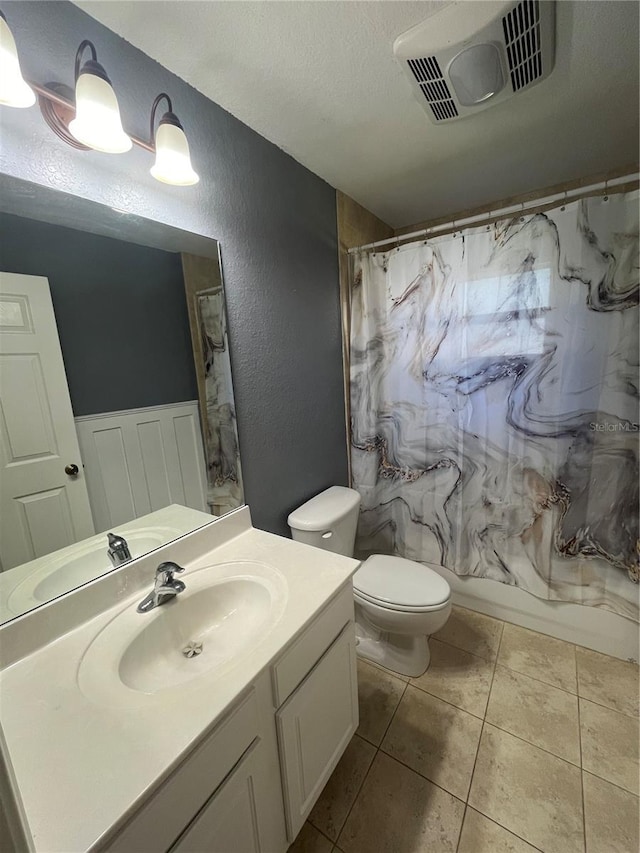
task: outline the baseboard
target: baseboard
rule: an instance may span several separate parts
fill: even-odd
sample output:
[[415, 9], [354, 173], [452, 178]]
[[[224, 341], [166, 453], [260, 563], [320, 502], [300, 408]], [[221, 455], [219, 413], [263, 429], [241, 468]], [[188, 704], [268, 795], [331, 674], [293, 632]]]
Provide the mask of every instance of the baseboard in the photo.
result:
[[638, 661], [639, 655], [640, 626], [632, 620], [600, 608], [555, 601], [542, 600], [518, 588], [495, 581], [481, 578], [459, 576], [443, 568], [438, 570], [451, 586], [453, 603], [578, 645], [622, 659]]

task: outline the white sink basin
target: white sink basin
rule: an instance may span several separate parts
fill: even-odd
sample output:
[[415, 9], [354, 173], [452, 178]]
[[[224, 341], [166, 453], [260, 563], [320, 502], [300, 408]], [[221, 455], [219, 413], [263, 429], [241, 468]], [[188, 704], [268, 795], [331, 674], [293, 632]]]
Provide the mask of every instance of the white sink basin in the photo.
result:
[[144, 614], [138, 613], [136, 608], [146, 591], [139, 594], [100, 631], [83, 656], [78, 673], [79, 686], [86, 697], [101, 704], [132, 706], [170, 700], [174, 696], [184, 698], [184, 689], [197, 689], [209, 674], [224, 672], [246, 657], [277, 624], [283, 613], [287, 598], [287, 584], [280, 572], [267, 564], [249, 561], [220, 564], [181, 575], [187, 589], [171, 600]]

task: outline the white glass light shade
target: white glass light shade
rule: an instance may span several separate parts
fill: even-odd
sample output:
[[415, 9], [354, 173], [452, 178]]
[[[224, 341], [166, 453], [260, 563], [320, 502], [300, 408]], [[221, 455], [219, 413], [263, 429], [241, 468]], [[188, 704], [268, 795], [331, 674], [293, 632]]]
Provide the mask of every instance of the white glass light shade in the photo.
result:
[[10, 29], [4, 17], [0, 14], [0, 104], [21, 108], [32, 106], [35, 102], [36, 98], [35, 94], [23, 79], [17, 54], [16, 44]]
[[192, 169], [188, 142], [183, 130], [174, 124], [161, 122], [155, 134], [156, 158], [155, 162], [150, 171], [152, 176], [162, 182], [173, 185], [186, 186], [197, 184], [200, 176]]
[[75, 90], [76, 116], [69, 124], [69, 130], [78, 141], [91, 148], [106, 153], [122, 153], [131, 149], [132, 141], [123, 129], [116, 95], [108, 81], [93, 73], [82, 71], [78, 77]]

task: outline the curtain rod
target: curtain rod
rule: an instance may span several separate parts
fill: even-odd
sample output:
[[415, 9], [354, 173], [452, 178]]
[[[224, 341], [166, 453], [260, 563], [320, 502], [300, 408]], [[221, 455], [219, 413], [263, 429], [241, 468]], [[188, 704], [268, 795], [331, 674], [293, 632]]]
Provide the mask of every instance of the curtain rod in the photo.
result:
[[362, 251], [388, 245], [399, 245], [400, 242], [453, 230], [471, 225], [478, 225], [495, 218], [501, 218], [510, 214], [521, 213], [558, 202], [564, 202], [595, 193], [602, 190], [607, 191], [615, 187], [640, 180], [640, 172], [583, 187], [564, 191], [542, 198], [506, 207], [469, 217], [452, 221], [413, 232], [347, 249], [349, 255]]

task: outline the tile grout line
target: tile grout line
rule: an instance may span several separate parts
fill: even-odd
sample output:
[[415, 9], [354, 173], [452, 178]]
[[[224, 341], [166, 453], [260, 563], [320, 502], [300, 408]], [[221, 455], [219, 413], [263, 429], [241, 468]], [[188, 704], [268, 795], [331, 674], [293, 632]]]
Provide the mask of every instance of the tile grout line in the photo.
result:
[[[634, 663], [637, 669], [638, 667], [638, 663], [630, 659], [619, 658], [615, 656], [589, 648], [570, 641], [559, 638], [541, 631], [536, 631], [506, 620], [501, 620], [497, 617], [487, 617], [497, 621], [502, 621], [503, 626], [508, 625], [536, 634], [542, 637], [551, 639], [569, 646], [573, 647], [576, 661], [576, 675], [577, 685], [579, 684], [577, 660], [577, 651], [583, 651], [599, 655], [603, 657], [608, 658], [616, 662], [625, 664], [628, 663]], [[628, 714], [623, 711], [618, 711], [629, 716], [638, 716], [634, 714]], [[448, 642], [435, 637], [440, 642], [447, 642], [448, 645], [453, 645]], [[574, 695], [580, 695], [579, 690], [579, 685], [578, 687]], [[570, 693], [566, 688], [558, 687], [558, 688]], [[541, 681], [542, 680], [529, 675], [535, 680]], [[483, 615], [487, 615], [477, 611], [471, 611]], [[581, 697], [586, 698], [590, 701], [595, 701], [587, 697]], [[609, 707], [611, 706], [602, 705], [602, 707]], [[595, 704], [600, 704], [602, 703], [595, 702]], [[619, 709], [612, 708], [612, 710], [617, 710]], [[471, 652], [467, 652], [470, 654], [475, 654]], [[541, 683], [549, 683], [544, 681]], [[554, 687], [558, 685], [550, 685]]]
[[[493, 621], [502, 623], [503, 627], [507, 625], [562, 643], [568, 646], [573, 646], [575, 651], [582, 651], [610, 659], [619, 663], [628, 664], [633, 664], [636, 668], [640, 668], [640, 662], [632, 658], [623, 658], [593, 649], [587, 646], [581, 645], [570, 640], [565, 640], [559, 637], [521, 625], [499, 617], [489, 615], [481, 611], [453, 603], [455, 608], [464, 609]], [[440, 638], [435, 634], [431, 636], [439, 642], [443, 642], [456, 648], [461, 648], [445, 640]], [[473, 652], [467, 652], [475, 655], [480, 656]], [[467, 651], [465, 648], [460, 650]]]
[[630, 790], [619, 783], [613, 782], [611, 780], [604, 777], [593, 771], [582, 768], [582, 773], [586, 773], [601, 781], [613, 786], [622, 791], [628, 794], [637, 798], [640, 798], [640, 794], [635, 794], [635, 792]]
[[[368, 776], [377, 754], [379, 750], [375, 747], [375, 752], [367, 770], [364, 775], [361, 783], [356, 792], [350, 808], [349, 808], [345, 818], [337, 832], [337, 839], [334, 841], [310, 821], [310, 815], [307, 819], [312, 826], [316, 829], [338, 849], [338, 841], [342, 831], [347, 822], [350, 815], [357, 801], [363, 786]], [[370, 742], [363, 738], [363, 740], [373, 746]]]
[[469, 785], [465, 800], [463, 814], [455, 852], [458, 853], [465, 821], [469, 805], [469, 800], [477, 763], [480, 746], [484, 730], [488, 708], [494, 681], [498, 658], [504, 630], [504, 623], [503, 621], [492, 671], [491, 682], [487, 696], [487, 700], [484, 712], [473, 765], [469, 781]]
[[422, 779], [445, 793], [465, 806], [465, 802], [458, 796], [442, 786], [442, 785], [430, 779], [397, 757], [380, 749], [379, 751], [386, 757], [408, 770], [413, 774], [420, 777]]
[[631, 719], [638, 720], [638, 715], [628, 713], [604, 704], [588, 697], [582, 695], [578, 692], [573, 692], [541, 679], [508, 666], [504, 664], [500, 664], [503, 668], [544, 685], [561, 691], [566, 694], [591, 703], [600, 707]]
[[[577, 696], [581, 699], [585, 700], [604, 708], [634, 719], [638, 719], [640, 715], [628, 712], [604, 703], [588, 696], [582, 695], [580, 688], [580, 683], [578, 657], [578, 650], [584, 650], [589, 652], [594, 650], [592, 650], [580, 645], [561, 640], [566, 645], [573, 647], [576, 673], [576, 690], [572, 691], [560, 686], [541, 679], [504, 664], [500, 664], [510, 670], [538, 682], [555, 688], [571, 695]], [[609, 658], [614, 661], [626, 663], [626, 661], [600, 652], [594, 652]], [[548, 636], [552, 639], [558, 639], [535, 631], [544, 637]]]
[[[541, 853], [544, 853], [540, 849], [511, 829], [483, 812], [478, 808], [474, 806], [470, 806], [468, 801], [469, 795], [465, 804], [465, 810], [463, 820], [463, 825], [468, 807], [475, 811], [486, 819], [490, 821], [512, 835], [518, 838], [525, 843]], [[485, 723], [489, 725], [493, 725], [486, 720], [486, 714], [488, 710], [495, 674], [498, 664], [498, 659], [501, 647], [505, 623], [503, 620], [503, 630], [501, 633], [497, 651], [491, 685], [487, 703], [487, 707], [485, 711], [485, 718], [483, 721], [480, 740], [484, 731]], [[469, 791], [470, 794], [476, 767], [480, 744], [479, 740], [478, 750], [476, 754], [476, 760], [474, 763]], [[458, 849], [461, 841], [460, 837], [458, 843]], [[459, 853], [457, 848], [456, 853]], [[506, 732], [506, 733], [510, 734], [512, 733]], [[523, 742], [527, 743], [529, 742], [525, 741]], [[536, 745], [530, 744], [534, 746]]]
[[357, 662], [367, 667], [372, 669], [376, 672], [381, 672], [392, 677], [397, 680], [407, 684], [410, 679], [409, 675], [408, 677], [388, 669], [383, 666], [363, 657], [357, 657]]
[[465, 805], [465, 801], [463, 799], [446, 788], [441, 784], [436, 782], [417, 770], [395, 755], [393, 755], [380, 748], [378, 751], [382, 753], [387, 758], [389, 758], [394, 761], [440, 790], [446, 793], [451, 797]]
[[[577, 658], [576, 649], [584, 649], [587, 651], [594, 651], [585, 647], [570, 643], [564, 640], [558, 640], [568, 645], [573, 645], [576, 659], [576, 691], [574, 692], [558, 685], [541, 679], [502, 663], [499, 665], [505, 668], [545, 685], [562, 691], [572, 696], [576, 696], [599, 706], [616, 712], [633, 719], [638, 719], [639, 715], [627, 712], [603, 703], [586, 696], [581, 695], [579, 684]], [[449, 647], [489, 662], [493, 662], [488, 658], [474, 653], [439, 638], [434, 635], [433, 639]], [[602, 654], [606, 657], [611, 657], [613, 660], [625, 662], [618, 658], [598, 652], [595, 653]], [[557, 639], [541, 632], [533, 632], [552, 639]], [[503, 621], [503, 630], [506, 624], [515, 624]], [[493, 621], [501, 621], [495, 617], [487, 617], [495, 620]], [[501, 632], [500, 646], [503, 632]], [[497, 656], [494, 661], [497, 662]], [[521, 626], [515, 625], [516, 628]]]
[[536, 846], [513, 830], [502, 824], [497, 820], [481, 811], [477, 807], [469, 806], [471, 810], [475, 811], [488, 821], [494, 824], [520, 840], [539, 853], [546, 853], [543, 849]]
[[399, 700], [394, 710], [382, 736], [379, 744], [376, 751], [380, 751], [385, 738], [390, 728], [402, 701], [406, 693], [406, 691], [409, 685], [409, 682], [404, 682], [405, 685]]
[[477, 806], [468, 806], [473, 811], [475, 811], [488, 821], [501, 828], [501, 829], [517, 838], [530, 847], [539, 853], [547, 853], [543, 848], [538, 847], [530, 841], [520, 835], [511, 828], [499, 822], [496, 818], [489, 815], [482, 811]]
[[635, 721], [640, 722], [640, 717], [634, 714], [630, 714], [620, 710], [593, 700], [593, 699], [577, 694], [571, 694], [576, 695], [579, 700], [595, 705], [600, 708], [622, 716]]
[[[391, 726], [402, 701], [409, 686], [416, 686], [411, 684], [411, 681], [404, 682], [404, 688], [387, 726], [383, 734], [379, 745], [372, 744], [363, 736], [363, 740], [375, 747], [376, 750], [370, 765], [365, 775], [352, 804], [338, 834], [339, 838], [359, 797], [366, 780], [377, 757], [380, 752], [385, 756], [396, 762], [418, 776], [424, 779], [431, 784], [453, 797], [464, 805], [463, 818], [461, 823], [457, 846], [459, 845], [460, 838], [466, 810], [466, 801], [463, 801], [450, 791], [440, 785], [427, 777], [395, 756], [388, 753], [382, 748], [382, 744]], [[471, 713], [458, 708], [445, 700], [440, 700], [453, 707], [457, 710], [461, 710], [465, 713]], [[495, 672], [497, 657], [493, 662], [493, 672]], [[384, 671], [392, 675], [392, 672], [381, 668]], [[476, 719], [481, 719], [475, 715], [469, 714]], [[473, 777], [473, 772], [472, 770], [471, 781]], [[478, 750], [476, 750], [476, 761], [477, 755]], [[478, 746], [479, 747], [480, 738], [479, 737]], [[331, 842], [337, 845], [337, 842]], [[482, 733], [482, 726], [481, 730], [480, 737]], [[474, 770], [475, 768], [475, 760], [474, 762]], [[434, 698], [439, 699], [439, 696]]]
[[335, 848], [336, 842], [331, 839], [326, 833], [310, 821], [309, 817], [305, 820], [323, 837], [329, 841]]
[[[429, 637], [430, 640], [434, 640], [438, 643], [440, 643], [449, 647], [470, 655], [476, 658], [487, 661], [491, 663], [495, 660], [468, 650], [454, 644], [448, 641], [441, 639], [434, 635]], [[502, 630], [499, 635], [502, 636]], [[504, 628], [504, 622], [503, 625]]]
[[576, 688], [578, 692], [577, 699], [577, 713], [579, 741], [580, 773], [581, 793], [581, 798], [583, 825], [583, 844], [585, 852], [587, 851], [586, 828], [586, 814], [584, 788], [584, 772], [582, 748], [582, 734], [579, 687], [578, 658], [575, 645], [574, 646], [574, 651], [576, 678]]
[[[498, 658], [496, 658], [496, 664], [493, 677], [486, 709], [485, 713], [485, 723], [498, 730], [505, 733], [518, 740], [544, 752], [578, 769], [582, 772], [581, 749], [580, 750], [580, 763], [576, 764], [563, 756], [558, 755], [550, 750], [535, 743], [491, 721], [486, 719], [486, 715], [488, 711], [492, 688], [495, 677], [495, 672], [498, 667]], [[501, 664], [499, 665], [511, 672], [515, 672], [526, 678], [530, 678], [534, 681], [551, 687], [555, 686], [512, 669]], [[570, 696], [575, 697], [579, 713], [579, 703], [580, 697], [576, 694], [572, 693], [561, 688], [556, 688]], [[578, 729], [580, 738], [580, 724], [578, 715]], [[501, 635], [498, 653], [499, 655], [502, 639]]]
[[450, 701], [441, 697], [422, 687], [420, 685], [409, 682], [407, 685], [419, 690], [429, 696], [442, 702], [479, 720], [483, 720], [485, 716], [481, 716], [457, 705]]
[[[579, 708], [579, 700], [582, 698], [577, 693], [573, 693], [564, 689], [540, 680], [519, 671], [498, 663], [498, 658], [501, 646], [503, 632], [501, 630], [496, 657], [493, 662], [493, 668], [491, 682], [487, 696], [487, 705], [486, 705], [483, 717], [480, 716], [466, 709], [456, 705], [449, 701], [433, 693], [421, 686], [410, 681], [409, 685], [418, 689], [454, 708], [470, 715], [478, 719], [484, 720], [481, 734], [484, 729], [484, 723], [486, 723], [494, 728], [511, 736], [529, 745], [565, 762], [570, 765], [582, 770], [582, 766], [581, 763], [577, 764], [565, 757], [557, 754], [548, 749], [521, 736], [487, 719], [487, 715], [491, 693], [493, 686], [496, 671], [499, 665], [510, 672], [515, 672], [525, 678], [531, 678], [531, 680], [551, 688], [560, 690], [567, 695], [576, 698], [578, 706]], [[612, 710], [616, 710], [606, 707], [608, 706], [598, 706]], [[583, 700], [587, 702], [592, 700]], [[481, 658], [486, 661], [486, 658]], [[452, 647], [457, 649], [459, 647]], [[474, 657], [480, 657], [479, 655]], [[598, 704], [597, 702], [592, 704]], [[630, 716], [625, 714], [624, 716]], [[503, 630], [504, 628], [504, 623], [503, 624]], [[576, 666], [577, 668], [577, 661]], [[623, 712], [616, 712], [619, 713]], [[474, 767], [475, 769], [475, 762]]]
[[363, 740], [376, 748], [373, 757], [358, 789], [352, 803], [342, 824], [337, 834], [337, 839], [333, 843], [336, 847], [341, 834], [348, 821], [349, 817], [355, 806], [378, 755], [380, 751], [380, 746], [393, 720], [404, 695], [409, 682], [404, 682], [404, 688], [387, 726], [380, 740], [380, 745], [373, 744], [364, 737]]
[[531, 675], [506, 664], [503, 663], [499, 665], [510, 671], [531, 679], [541, 684], [560, 690], [565, 693], [572, 696], [578, 696], [577, 685], [576, 686], [576, 691], [572, 691], [558, 685]]
[[[502, 727], [491, 721], [486, 719], [486, 714], [488, 710], [494, 679], [492, 679], [492, 681], [487, 708], [485, 712], [485, 722], [492, 727], [513, 737], [560, 760], [572, 766], [578, 768], [582, 773], [581, 744], [580, 747], [580, 763], [576, 764], [563, 756], [560, 756], [550, 750], [535, 743]], [[520, 675], [530, 678], [538, 683], [553, 687], [547, 683], [505, 666], [499, 665], [511, 672], [516, 672]], [[576, 697], [578, 708], [578, 720], [579, 738], [580, 736], [579, 707], [580, 697], [576, 694], [556, 687], [567, 695]], [[498, 666], [498, 658], [496, 658], [496, 666], [494, 669], [494, 677], [495, 679], [495, 671]], [[503, 639], [501, 635], [498, 653]], [[577, 658], [575, 664], [577, 670]]]
[[583, 768], [581, 773], [591, 776], [612, 786], [616, 788], [620, 791], [636, 798], [640, 800], [640, 794], [636, 794], [628, 789], [599, 775], [590, 770], [587, 770]]
[[570, 760], [553, 752], [548, 749], [530, 741], [525, 738], [510, 731], [490, 721], [485, 719], [485, 723], [493, 728], [514, 738], [532, 747], [577, 769], [582, 770], [581, 766]]
[[[454, 708], [468, 714], [476, 719], [481, 719], [482, 723], [472, 771], [466, 797], [464, 801], [445, 788], [438, 784], [393, 755], [391, 755], [382, 749], [382, 745], [400, 705], [405, 695], [408, 685], [421, 690], [410, 680], [405, 683], [404, 688], [399, 701], [392, 715], [374, 755], [374, 757], [361, 785], [339, 833], [338, 837], [346, 824], [350, 814], [353, 809], [367, 777], [379, 752], [397, 762], [409, 770], [450, 795], [459, 801], [463, 803], [464, 809], [456, 846], [456, 850], [458, 849], [467, 808], [467, 804], [478, 754], [480, 742], [484, 728], [484, 716], [486, 716], [486, 707], [483, 718], [482, 718], [456, 706], [449, 702], [436, 696], [433, 697]], [[501, 620], [495, 620], [501, 623], [500, 637], [494, 660], [489, 662], [493, 663], [491, 684], [489, 689], [487, 701], [487, 707], [495, 673], [502, 637], [504, 630], [504, 622]], [[443, 643], [459, 651], [463, 651], [475, 657], [486, 661], [487, 659], [452, 645], [453, 644]], [[436, 638], [436, 642], [444, 642]], [[432, 696], [428, 691], [422, 691]]]

